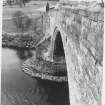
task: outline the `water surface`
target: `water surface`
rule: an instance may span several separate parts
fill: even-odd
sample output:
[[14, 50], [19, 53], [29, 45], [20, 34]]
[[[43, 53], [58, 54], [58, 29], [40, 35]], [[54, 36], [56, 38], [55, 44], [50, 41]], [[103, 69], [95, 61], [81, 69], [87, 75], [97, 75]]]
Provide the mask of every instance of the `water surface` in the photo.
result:
[[67, 83], [57, 83], [49, 81], [42, 80], [34, 78], [32, 78], [21, 71], [21, 64], [28, 58], [36, 54], [34, 50], [17, 50], [6, 48], [2, 48], [2, 64], [1, 81], [1, 91], [2, 89], [1, 95], [2, 105], [69, 105], [68, 88], [68, 87]]

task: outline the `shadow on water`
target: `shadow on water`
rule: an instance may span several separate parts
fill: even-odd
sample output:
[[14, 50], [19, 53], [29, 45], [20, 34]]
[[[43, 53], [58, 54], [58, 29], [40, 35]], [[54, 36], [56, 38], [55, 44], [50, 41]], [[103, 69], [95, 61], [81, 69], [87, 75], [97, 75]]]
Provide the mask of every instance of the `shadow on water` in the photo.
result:
[[66, 83], [50, 82], [52, 81], [44, 80], [44, 81], [40, 79], [36, 79], [38, 80], [38, 87], [40, 87], [40, 91], [41, 90], [44, 95], [45, 93], [45, 97], [43, 94], [42, 98], [43, 98], [47, 97], [47, 101], [50, 102], [50, 105], [69, 105], [69, 97], [68, 84]]
[[35, 54], [35, 51], [33, 50], [27, 51], [26, 49], [22, 51], [23, 50], [16, 50], [7, 48], [3, 48], [2, 51], [2, 63], [1, 80], [1, 95], [2, 105], [69, 105], [69, 96], [68, 87], [67, 83], [60, 83], [48, 81], [43, 80], [34, 78], [32, 78], [21, 71], [21, 64], [24, 63], [22, 62]]

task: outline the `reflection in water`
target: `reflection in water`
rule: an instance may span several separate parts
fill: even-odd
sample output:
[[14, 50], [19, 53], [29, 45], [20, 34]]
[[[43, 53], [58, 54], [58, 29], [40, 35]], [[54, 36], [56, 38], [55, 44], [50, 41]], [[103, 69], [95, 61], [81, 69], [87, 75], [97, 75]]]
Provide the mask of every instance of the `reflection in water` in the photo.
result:
[[31, 57], [32, 57], [33, 54], [32, 51], [31, 51], [27, 49], [18, 49], [17, 52], [17, 56], [21, 59], [25, 59]]
[[[21, 56], [21, 51], [19, 52], [15, 50], [6, 48], [3, 48], [2, 51], [2, 64], [1, 81], [1, 85], [2, 91], [1, 95], [2, 95], [1, 99], [2, 101], [2, 105], [69, 105], [68, 91], [68, 87], [67, 83], [59, 83], [59, 84], [54, 82], [48, 81], [32, 78], [24, 73], [22, 72], [20, 68], [22, 63], [23, 63], [24, 59], [17, 54], [20, 54]], [[25, 56], [25, 58], [27, 58], [31, 56], [26, 56], [28, 54], [24, 55], [25, 53], [25, 52], [25, 51], [22, 52], [22, 56]], [[35, 52], [30, 50], [30, 51], [27, 52], [30, 52], [32, 55], [36, 53]]]

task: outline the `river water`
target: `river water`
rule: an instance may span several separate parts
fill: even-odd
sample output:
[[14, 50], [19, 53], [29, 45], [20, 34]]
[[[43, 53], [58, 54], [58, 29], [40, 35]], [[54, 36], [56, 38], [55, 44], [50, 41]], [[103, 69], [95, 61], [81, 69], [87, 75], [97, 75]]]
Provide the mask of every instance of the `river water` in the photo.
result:
[[27, 75], [23, 72], [22, 72], [21, 68], [21, 64], [28, 58], [36, 54], [34, 50], [17, 50], [6, 48], [2, 48], [2, 63], [1, 80], [1, 101], [2, 105], [69, 105], [69, 96], [68, 87], [67, 83], [58, 83], [50, 81], [42, 80], [34, 78], [31, 77]]

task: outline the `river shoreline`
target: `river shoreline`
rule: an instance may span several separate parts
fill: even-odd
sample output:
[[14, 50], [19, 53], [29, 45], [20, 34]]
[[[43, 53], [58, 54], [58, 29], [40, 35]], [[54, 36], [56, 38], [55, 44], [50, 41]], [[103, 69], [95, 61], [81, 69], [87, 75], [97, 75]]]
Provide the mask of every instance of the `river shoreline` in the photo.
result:
[[16, 35], [12, 34], [14, 35], [11, 34], [11, 35], [7, 33], [3, 33], [2, 36], [2, 47], [15, 48], [16, 49], [20, 48], [27, 49], [35, 49], [36, 44], [37, 44], [40, 39], [41, 36], [39, 35], [40, 36], [36, 35], [38, 36], [32, 35], [35, 33], [31, 34], [33, 33], [29, 34], [30, 33], [22, 34], [23, 33], [19, 34], [14, 34]]

